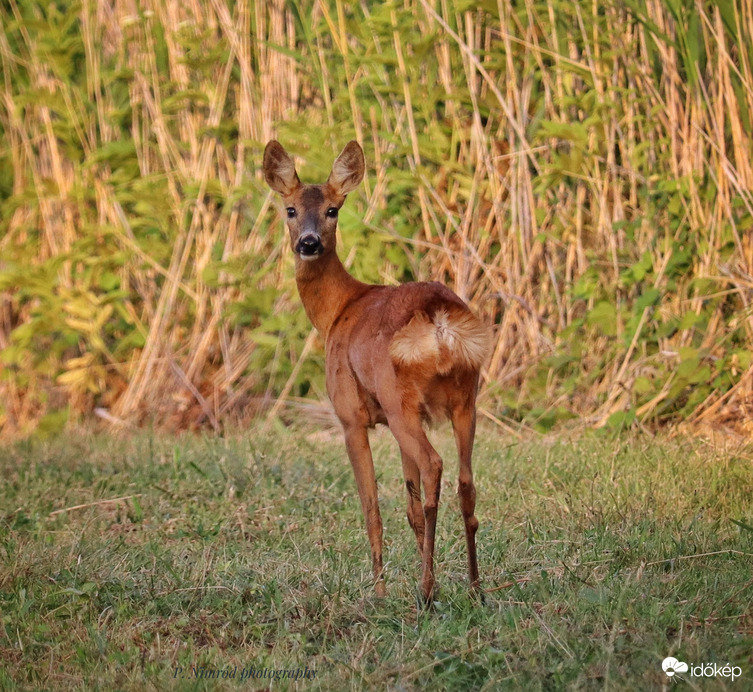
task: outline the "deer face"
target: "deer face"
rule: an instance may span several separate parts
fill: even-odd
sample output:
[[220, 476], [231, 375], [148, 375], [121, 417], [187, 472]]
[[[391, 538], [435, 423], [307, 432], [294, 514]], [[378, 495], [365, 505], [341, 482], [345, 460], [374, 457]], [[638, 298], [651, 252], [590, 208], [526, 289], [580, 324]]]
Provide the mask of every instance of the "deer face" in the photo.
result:
[[336, 230], [338, 214], [347, 194], [361, 182], [365, 169], [363, 153], [357, 142], [351, 141], [337, 158], [326, 183], [322, 185], [305, 185], [301, 183], [292, 160], [283, 147], [275, 140], [268, 143], [265, 149], [263, 166], [265, 179], [271, 188], [282, 196], [285, 205], [292, 249], [301, 261], [310, 261], [334, 250], [336, 242]]
[[335, 247], [338, 212], [346, 197], [336, 195], [325, 185], [301, 185], [294, 194], [283, 197], [286, 206], [287, 222], [293, 251], [303, 260], [313, 260]]

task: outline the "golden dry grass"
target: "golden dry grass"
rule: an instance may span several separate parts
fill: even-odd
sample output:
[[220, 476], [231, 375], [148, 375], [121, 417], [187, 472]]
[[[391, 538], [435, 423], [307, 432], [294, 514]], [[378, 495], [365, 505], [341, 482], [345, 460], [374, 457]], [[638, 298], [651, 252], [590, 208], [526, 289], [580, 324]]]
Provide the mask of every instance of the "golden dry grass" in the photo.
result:
[[485, 377], [482, 408], [489, 417], [545, 426], [573, 415], [591, 424], [658, 424], [668, 421], [744, 420], [750, 398], [753, 282], [753, 175], [751, 151], [753, 10], [747, 0], [716, 6], [691, 1], [589, 4], [501, 0], [477, 11], [451, 1], [347, 6], [343, 2], [151, 1], [138, 5], [120, 0], [45, 7], [12, 0], [2, 12], [1, 158], [7, 170], [0, 184], [0, 319], [2, 424], [8, 433], [29, 431], [46, 412], [101, 410], [119, 420], [214, 426], [307, 396], [322, 398], [316, 341], [298, 307], [283, 227], [259, 173], [262, 146], [275, 135], [297, 154], [306, 178], [321, 178], [344, 141], [355, 136], [367, 149], [368, 177], [344, 214], [342, 256], [360, 278], [390, 283], [411, 278], [443, 280], [495, 327], [495, 349]]

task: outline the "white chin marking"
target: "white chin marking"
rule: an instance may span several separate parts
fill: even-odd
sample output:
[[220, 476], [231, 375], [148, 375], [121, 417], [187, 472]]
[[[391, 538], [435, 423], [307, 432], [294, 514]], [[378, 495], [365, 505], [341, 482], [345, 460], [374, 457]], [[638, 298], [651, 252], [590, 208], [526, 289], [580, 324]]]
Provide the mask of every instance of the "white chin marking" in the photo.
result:
[[321, 253], [319, 253], [311, 255], [306, 255], [299, 253], [298, 252], [298, 257], [303, 261], [312, 261], [317, 259], [320, 257]]

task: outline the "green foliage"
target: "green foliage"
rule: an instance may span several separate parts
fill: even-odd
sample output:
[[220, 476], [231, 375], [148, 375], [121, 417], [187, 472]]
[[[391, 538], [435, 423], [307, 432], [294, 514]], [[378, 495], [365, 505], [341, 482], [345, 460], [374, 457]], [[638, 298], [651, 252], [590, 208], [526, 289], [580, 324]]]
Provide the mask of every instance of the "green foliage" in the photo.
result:
[[45, 413], [77, 414], [102, 405], [124, 418], [183, 416], [180, 426], [210, 420], [207, 411], [240, 413], [252, 398], [323, 392], [321, 350], [299, 363], [310, 329], [295, 292], [285, 231], [258, 170], [266, 137], [275, 136], [296, 154], [302, 179], [321, 182], [345, 140], [359, 138], [367, 154], [367, 179], [341, 212], [342, 255], [358, 279], [374, 282], [434, 279], [452, 286], [497, 329], [496, 351], [485, 383], [490, 411], [543, 428], [583, 415], [602, 424], [641, 425], [683, 420], [740, 388], [751, 346], [749, 294], [753, 197], [751, 128], [753, 41], [737, 0], [714, 3], [614, 1], [593, 5], [553, 2], [345, 3], [302, 0], [277, 7], [243, 3], [200, 3], [192, 10], [167, 2], [133, 13], [116, 3], [58, 2], [46, 5], [20, 0], [0, 9], [4, 81], [0, 115], [0, 308], [0, 420], [12, 432], [28, 432]]

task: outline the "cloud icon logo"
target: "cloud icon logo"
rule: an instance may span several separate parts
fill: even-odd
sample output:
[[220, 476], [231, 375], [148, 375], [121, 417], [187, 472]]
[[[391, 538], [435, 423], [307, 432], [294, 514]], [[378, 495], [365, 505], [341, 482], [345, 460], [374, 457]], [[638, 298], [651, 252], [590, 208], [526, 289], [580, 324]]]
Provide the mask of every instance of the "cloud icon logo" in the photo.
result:
[[688, 664], [680, 661], [673, 657], [666, 657], [662, 663], [662, 670], [670, 677], [674, 676], [677, 673], [684, 673], [688, 671]]

